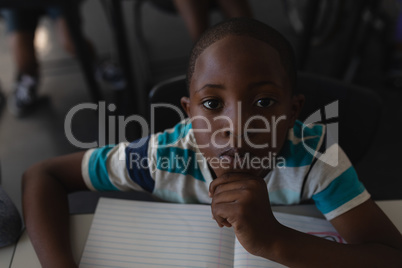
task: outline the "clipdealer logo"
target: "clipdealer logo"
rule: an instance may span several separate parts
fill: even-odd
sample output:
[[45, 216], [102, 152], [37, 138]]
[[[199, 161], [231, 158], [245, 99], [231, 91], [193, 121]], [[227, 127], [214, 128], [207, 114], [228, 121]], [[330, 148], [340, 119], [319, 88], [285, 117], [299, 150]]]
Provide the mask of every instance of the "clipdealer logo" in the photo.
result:
[[332, 146], [334, 143], [338, 144], [339, 134], [339, 123], [337, 122], [326, 123], [325, 125], [326, 127], [325, 152], [319, 152], [318, 149], [320, 148], [312, 148], [306, 144], [304, 135], [304, 131], [306, 127], [310, 127], [314, 124], [321, 122], [333, 121], [335, 119], [339, 117], [339, 101], [335, 101], [318, 110], [312, 114], [303, 122], [304, 124], [302, 131], [302, 143], [304, 147], [310, 154], [314, 156], [319, 160], [331, 166], [336, 167], [338, 164], [338, 146]]
[[[129, 123], [134, 122], [140, 125], [143, 138], [154, 132], [155, 123], [153, 119], [150, 126], [144, 117], [137, 115], [132, 115], [128, 117], [120, 116], [107, 116], [107, 111], [113, 112], [117, 107], [113, 104], [109, 104], [107, 107], [105, 102], [99, 102], [99, 104], [87, 103], [80, 104], [74, 107], [67, 113], [64, 124], [65, 132], [67, 138], [71, 144], [82, 149], [88, 149], [96, 147], [102, 147], [115, 142], [115, 125], [119, 130], [119, 135], [118, 140], [128, 142], [123, 132]], [[339, 115], [338, 101], [334, 101], [310, 115], [303, 123], [300, 141], [307, 152], [314, 156], [319, 160], [334, 167], [338, 166], [338, 146], [330, 146], [338, 142], [338, 133], [339, 127], [338, 122], [333, 122]], [[80, 141], [73, 135], [71, 126], [74, 116], [80, 111], [86, 109], [93, 110], [98, 112], [99, 128], [98, 134], [99, 136], [97, 141], [87, 142]], [[244, 124], [245, 132], [266, 132], [272, 134], [271, 146], [276, 147], [276, 125], [286, 118], [285, 116], [268, 120], [260, 116], [256, 116], [251, 118]], [[310, 128], [317, 123], [324, 123], [326, 126], [325, 152], [320, 152], [318, 148], [309, 147], [308, 140], [312, 138], [304, 136], [306, 128]], [[161, 104], [151, 104], [151, 118], [153, 118], [155, 109], [160, 108], [167, 108], [172, 109], [178, 114], [181, 119], [180, 121], [184, 120], [185, 116], [179, 108], [170, 104], [165, 103]], [[265, 129], [247, 129], [250, 120], [262, 120], [265, 124]], [[132, 149], [140, 147], [144, 144], [146, 139], [140, 139], [129, 145]], [[231, 118], [219, 118], [213, 119], [220, 120], [226, 119], [231, 124]], [[106, 131], [108, 131], [109, 140], [106, 142]], [[106, 130], [106, 120], [110, 128]], [[241, 114], [241, 106], [239, 102], [239, 108], [238, 110]], [[258, 146], [248, 141], [253, 147]], [[332, 137], [327, 137], [329, 132]], [[124, 159], [124, 153], [120, 156]], [[269, 145], [265, 143], [263, 147]], [[210, 124], [207, 130], [211, 128]]]

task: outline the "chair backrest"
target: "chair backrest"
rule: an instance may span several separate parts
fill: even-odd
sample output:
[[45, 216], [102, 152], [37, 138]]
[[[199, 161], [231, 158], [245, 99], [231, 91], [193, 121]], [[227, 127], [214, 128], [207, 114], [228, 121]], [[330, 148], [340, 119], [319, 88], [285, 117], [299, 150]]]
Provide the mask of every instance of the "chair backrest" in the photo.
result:
[[[336, 80], [312, 74], [304, 73], [300, 73], [298, 77], [298, 91], [306, 96], [306, 101], [298, 120], [304, 121], [308, 119], [309, 123], [317, 122], [321, 122], [335, 127], [328, 128], [333, 138], [337, 139], [340, 145], [349, 157], [353, 164], [356, 164], [367, 152], [377, 131], [382, 114], [382, 103], [378, 94], [369, 89], [352, 85]], [[184, 113], [181, 108], [180, 101], [181, 97], [187, 95], [185, 76], [183, 75], [162, 82], [153, 87], [149, 95], [150, 103], [152, 104], [169, 103], [179, 108]], [[161, 131], [167, 128], [173, 127], [180, 119], [178, 112], [168, 108], [159, 108], [154, 110], [155, 132]]]
[[[158, 84], [153, 87], [149, 94], [149, 98], [151, 109], [150, 120], [154, 122], [155, 126], [154, 132], [159, 132], [172, 127], [178, 122], [182, 119], [182, 116], [186, 116], [185, 111], [182, 109], [180, 101], [182, 96], [188, 96], [186, 85], [186, 80], [185, 75], [181, 75], [164, 81]], [[158, 107], [152, 108], [152, 105], [164, 103], [170, 104], [177, 108], [182, 113], [178, 113], [178, 111], [171, 108], [165, 107]], [[152, 115], [152, 109], [154, 112]]]
[[[153, 65], [149, 43], [146, 37], [146, 28], [143, 9], [145, 4], [148, 3], [156, 9], [164, 13], [176, 16], [180, 16], [180, 15], [174, 4], [173, 0], [134, 0], [133, 13], [134, 31], [136, 46], [134, 52], [137, 60], [136, 63], [139, 67], [134, 69], [135, 73], [134, 74], [137, 82], [136, 91], [140, 91], [148, 93], [151, 88], [155, 83], [155, 81], [160, 81], [161, 76], [156, 74], [153, 70], [155, 69]], [[167, 75], [176, 75], [186, 71], [188, 61], [188, 57], [174, 57], [164, 61], [167, 66], [162, 66], [165, 71], [169, 70]], [[219, 5], [214, 1], [210, 1], [210, 11], [219, 9]], [[158, 63], [162, 65], [162, 61]], [[187, 44], [191, 46], [191, 43]]]
[[[383, 104], [379, 95], [371, 89], [353, 85], [333, 79], [316, 75], [305, 73], [299, 74], [298, 88], [300, 93], [304, 94], [306, 98], [305, 105], [299, 118], [302, 122], [309, 116], [320, 110], [322, 123], [336, 123], [339, 125], [335, 129], [339, 133], [331, 133], [331, 136], [338, 136], [338, 142], [353, 164], [358, 163], [364, 156], [367, 152], [378, 130], [381, 117]], [[327, 109], [329, 104], [335, 103], [336, 113], [331, 115], [335, 110]]]

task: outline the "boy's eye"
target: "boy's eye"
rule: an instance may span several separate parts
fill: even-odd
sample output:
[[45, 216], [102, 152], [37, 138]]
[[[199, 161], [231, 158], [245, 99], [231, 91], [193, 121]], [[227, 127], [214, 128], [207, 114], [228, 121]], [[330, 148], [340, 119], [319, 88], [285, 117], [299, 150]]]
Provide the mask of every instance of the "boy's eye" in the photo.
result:
[[269, 107], [274, 104], [274, 100], [273, 100], [269, 98], [262, 98], [264, 99], [259, 99], [256, 103], [257, 106], [260, 107], [265, 108]]
[[203, 104], [204, 107], [211, 110], [216, 109], [222, 108], [221, 107], [222, 105], [220, 101], [218, 100], [206, 100], [208, 101], [204, 101]]

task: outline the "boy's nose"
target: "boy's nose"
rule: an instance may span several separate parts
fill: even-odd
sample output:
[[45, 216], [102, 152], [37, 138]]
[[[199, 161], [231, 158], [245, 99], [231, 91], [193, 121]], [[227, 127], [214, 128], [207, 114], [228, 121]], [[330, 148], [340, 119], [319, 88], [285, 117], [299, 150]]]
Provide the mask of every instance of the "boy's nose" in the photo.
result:
[[230, 119], [231, 123], [229, 124], [228, 128], [225, 132], [225, 136], [229, 137], [231, 136], [237, 139], [243, 138], [244, 134], [244, 125], [247, 120], [247, 114], [242, 105], [241, 101], [236, 102], [238, 103], [234, 103], [233, 107], [228, 111], [227, 115]]

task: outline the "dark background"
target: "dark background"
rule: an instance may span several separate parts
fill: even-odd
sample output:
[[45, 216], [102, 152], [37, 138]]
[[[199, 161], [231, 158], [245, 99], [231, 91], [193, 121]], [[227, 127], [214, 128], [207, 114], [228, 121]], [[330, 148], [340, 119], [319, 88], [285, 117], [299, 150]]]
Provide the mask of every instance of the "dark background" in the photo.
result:
[[[302, 37], [297, 35], [289, 23], [281, 0], [264, 1], [260, 0], [251, 0], [251, 5], [256, 18], [276, 28], [290, 40], [301, 57], [307, 55], [304, 71], [334, 78], [342, 79], [352, 59], [356, 60], [358, 67], [350, 82], [364, 87], [377, 93], [384, 104], [381, 120], [373, 143], [365, 156], [356, 166], [360, 178], [371, 193], [374, 199], [402, 199], [402, 169], [400, 152], [402, 148], [402, 142], [399, 136], [402, 119], [402, 89], [393, 86], [387, 82], [386, 70], [388, 65], [388, 59], [392, 52], [392, 37], [394, 22], [397, 10], [392, 1], [382, 1], [382, 7], [378, 9], [379, 20], [371, 22], [356, 49], [356, 59], [350, 56], [353, 52], [353, 39], [358, 33], [351, 30], [357, 19], [356, 6], [361, 1], [345, 1], [339, 21], [332, 34], [320, 46], [314, 46], [308, 51], [298, 51]], [[2, 178], [2, 186], [21, 210], [21, 200], [20, 182], [23, 171], [34, 163], [47, 158], [81, 150], [70, 144], [65, 135], [64, 128], [65, 116], [71, 108], [78, 104], [91, 101], [80, 69], [76, 60], [64, 52], [59, 44], [57, 35], [51, 20], [43, 19], [37, 32], [38, 50], [42, 75], [40, 95], [47, 97], [41, 107], [28, 117], [16, 120], [4, 107], [0, 113], [0, 155]], [[150, 57], [154, 84], [172, 76], [184, 73], [187, 57], [192, 43], [180, 16], [160, 11], [147, 2], [142, 9], [145, 38]], [[84, 32], [92, 41], [101, 55], [116, 58], [116, 49], [113, 42], [110, 24], [98, 0], [87, 0], [82, 4], [83, 26]], [[14, 79], [14, 66], [11, 58], [9, 45], [4, 29], [4, 22], [0, 19], [0, 81], [4, 92], [9, 93]], [[73, 133], [80, 141], [92, 141], [98, 138], [98, 115], [95, 111], [81, 111], [73, 121]], [[143, 66], [134, 34], [133, 1], [122, 1], [129, 42], [131, 62], [135, 70], [140, 70]], [[136, 73], [136, 87], [143, 87], [142, 74]], [[211, 22], [217, 22], [223, 17], [215, 10], [211, 17]], [[102, 90], [108, 99], [113, 99], [113, 93], [103, 85]], [[347, 62], [341, 62], [345, 57]]]

